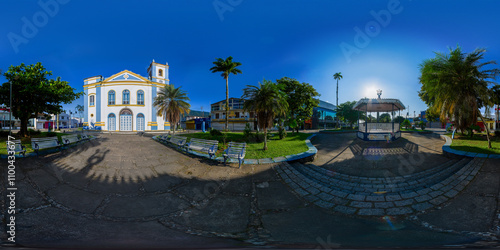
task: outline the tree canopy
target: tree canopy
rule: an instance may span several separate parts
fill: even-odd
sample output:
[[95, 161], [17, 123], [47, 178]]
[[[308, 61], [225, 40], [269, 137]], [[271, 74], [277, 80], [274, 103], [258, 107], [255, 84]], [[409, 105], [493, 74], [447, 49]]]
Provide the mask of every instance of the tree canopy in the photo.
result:
[[153, 105], [157, 108], [157, 115], [162, 116], [173, 125], [174, 133], [175, 133], [177, 123], [178, 123], [181, 117], [181, 114], [189, 114], [190, 104], [186, 101], [190, 100], [186, 92], [179, 87], [175, 88], [173, 84], [170, 84], [160, 89], [156, 97], [155, 97]]
[[286, 114], [288, 105], [285, 95], [278, 87], [278, 86], [271, 81], [264, 80], [262, 84], [260, 82], [258, 86], [247, 85], [242, 96], [245, 101], [243, 110], [256, 112], [258, 124], [259, 127], [264, 130], [264, 146], [263, 150], [267, 150], [267, 129], [272, 127], [276, 117]]
[[348, 101], [344, 103], [343, 103], [338, 106], [338, 112], [337, 117], [342, 121], [350, 124], [351, 128], [354, 123], [357, 123], [358, 116], [358, 112], [359, 111], [353, 110], [353, 108], [356, 103], [356, 101]]
[[[476, 124], [478, 116], [484, 122], [480, 109], [484, 107], [487, 108], [493, 106], [494, 102], [494, 97], [489, 86], [497, 84], [493, 81], [500, 73], [499, 69], [493, 68], [490, 66], [497, 63], [493, 61], [481, 62], [484, 58], [485, 49], [477, 49], [469, 54], [462, 52], [461, 46], [454, 49], [450, 49], [449, 53], [437, 53], [435, 58], [425, 60], [420, 66], [421, 76], [420, 75], [421, 90], [419, 93], [420, 98], [429, 106], [430, 112], [439, 114], [441, 121], [445, 121], [449, 118], [453, 119], [457, 129], [464, 131], [469, 127]], [[488, 142], [489, 140], [489, 131], [486, 126]], [[491, 149], [491, 142], [489, 146]]]
[[45, 69], [40, 62], [29, 65], [22, 64], [18, 66], [10, 66], [8, 71], [3, 74], [8, 81], [4, 83], [0, 87], [0, 102], [9, 106], [10, 86], [12, 82], [12, 112], [13, 116], [21, 120], [20, 136], [28, 136], [27, 132], [28, 119], [36, 117], [36, 113], [42, 113], [57, 114], [63, 111], [61, 104], [69, 104], [84, 94], [81, 92], [76, 92], [66, 81], [62, 81], [60, 77], [51, 80], [47, 77], [52, 76], [52, 72]]
[[[301, 83], [295, 79], [284, 77], [276, 81], [278, 89], [285, 94], [288, 105], [287, 120], [289, 125], [300, 124], [311, 117], [313, 114], [313, 108], [319, 106], [319, 100], [315, 98], [321, 96], [314, 88], [314, 87], [307, 83]], [[298, 126], [294, 126], [298, 128]]]

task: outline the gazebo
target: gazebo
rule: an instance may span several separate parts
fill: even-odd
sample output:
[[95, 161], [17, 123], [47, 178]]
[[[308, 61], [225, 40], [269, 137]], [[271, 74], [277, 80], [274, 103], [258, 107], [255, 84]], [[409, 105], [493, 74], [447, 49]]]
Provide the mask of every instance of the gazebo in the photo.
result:
[[[401, 137], [400, 127], [399, 122], [395, 124], [394, 115], [396, 111], [400, 111], [405, 109], [405, 107], [399, 99], [385, 99], [379, 98], [383, 91], [377, 90], [378, 98], [371, 99], [367, 98], [360, 99], [354, 106], [353, 109], [358, 111], [358, 128], [357, 137], [366, 141], [393, 141]], [[379, 112], [391, 112], [391, 123], [379, 123]], [[368, 122], [369, 112], [377, 112], [377, 118], [376, 122]], [[361, 122], [359, 118], [360, 112], [365, 112], [367, 119]]]

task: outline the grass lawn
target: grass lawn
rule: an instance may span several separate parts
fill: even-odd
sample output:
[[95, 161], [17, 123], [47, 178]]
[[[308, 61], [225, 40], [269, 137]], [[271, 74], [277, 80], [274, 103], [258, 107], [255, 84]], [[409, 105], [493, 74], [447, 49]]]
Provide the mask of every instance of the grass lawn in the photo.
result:
[[489, 149], [487, 139], [485, 135], [474, 135], [472, 139], [467, 136], [463, 136], [455, 133], [455, 137], [452, 142], [451, 147], [452, 149], [470, 152], [489, 154], [500, 154], [500, 137], [490, 136], [492, 147], [492, 149]]
[[[23, 144], [26, 148], [26, 154], [30, 153], [34, 151], [31, 146], [31, 139], [29, 138], [20, 138], [21, 140], [22, 146]], [[7, 153], [7, 147], [6, 145], [7, 137], [1, 137], [0, 140], [0, 154], [6, 155]], [[54, 135], [47, 136], [47, 132], [41, 132], [40, 134], [30, 136], [33, 138], [35, 138], [50, 137]], [[68, 134], [66, 133], [57, 133], [59, 140], [61, 140], [61, 136], [66, 135]], [[15, 139], [19, 139], [18, 135], [14, 135]]]
[[[262, 151], [264, 144], [263, 142], [258, 143], [253, 140], [247, 142], [246, 154], [245, 158], [249, 159], [270, 158], [295, 154], [307, 151], [308, 147], [306, 146], [305, 141], [311, 134], [303, 133], [294, 133], [288, 132], [287, 137], [280, 141], [278, 135], [274, 133], [269, 133], [273, 136], [268, 139], [268, 150]], [[223, 145], [223, 136], [211, 136], [210, 133], [198, 133], [185, 134], [181, 135], [191, 138], [195, 138], [213, 140], [219, 140], [219, 149], [218, 154], [222, 154], [223, 150], [227, 147]], [[227, 133], [226, 143], [231, 141], [238, 142], [245, 142], [245, 138], [243, 134], [244, 133], [231, 132]], [[252, 133], [253, 136], [256, 133]]]

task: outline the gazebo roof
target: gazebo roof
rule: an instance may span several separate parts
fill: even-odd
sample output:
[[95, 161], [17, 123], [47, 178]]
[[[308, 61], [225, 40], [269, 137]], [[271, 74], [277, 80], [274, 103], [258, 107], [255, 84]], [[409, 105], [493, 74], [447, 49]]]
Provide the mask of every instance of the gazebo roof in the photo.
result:
[[354, 106], [353, 109], [355, 110], [373, 112], [388, 112], [393, 111], [404, 110], [405, 108], [404, 104], [398, 99], [372, 98], [374, 99], [362, 98], [364, 99], [360, 99]]

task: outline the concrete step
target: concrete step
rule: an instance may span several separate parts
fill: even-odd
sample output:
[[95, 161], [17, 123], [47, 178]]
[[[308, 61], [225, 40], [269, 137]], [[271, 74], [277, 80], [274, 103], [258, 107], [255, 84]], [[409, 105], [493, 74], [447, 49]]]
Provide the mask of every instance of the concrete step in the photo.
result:
[[[429, 209], [442, 204], [455, 196], [465, 188], [477, 173], [484, 162], [484, 159], [477, 158], [475, 159], [463, 159], [455, 162], [446, 169], [442, 169], [443, 173], [438, 177], [432, 178], [422, 186], [415, 185], [415, 189], [406, 189], [395, 192], [380, 191], [372, 192], [366, 192], [367, 184], [351, 181], [342, 181], [338, 179], [320, 176], [320, 172], [298, 163], [291, 164], [284, 162], [274, 168], [286, 184], [301, 198], [322, 208], [342, 213], [371, 216], [392, 215], [406, 215]], [[361, 189], [364, 191], [356, 191]]]
[[433, 171], [426, 171], [426, 174], [418, 173], [415, 175], [407, 175], [406, 177], [384, 178], [375, 178], [351, 176], [342, 174], [336, 174], [335, 172], [310, 164], [305, 165], [298, 163], [292, 163], [292, 166], [304, 175], [330, 188], [339, 190], [346, 189], [351, 190], [357, 193], [366, 195], [377, 192], [396, 193], [403, 191], [424, 188], [428, 188], [445, 179], [461, 168], [470, 161], [470, 158], [465, 158], [457, 162], [456, 160], [451, 160], [437, 167], [437, 170]]

